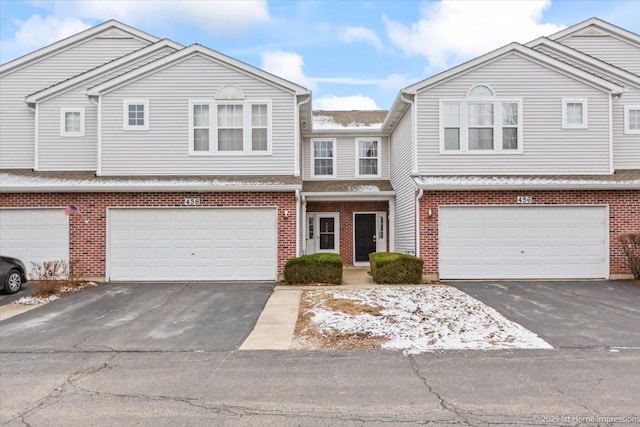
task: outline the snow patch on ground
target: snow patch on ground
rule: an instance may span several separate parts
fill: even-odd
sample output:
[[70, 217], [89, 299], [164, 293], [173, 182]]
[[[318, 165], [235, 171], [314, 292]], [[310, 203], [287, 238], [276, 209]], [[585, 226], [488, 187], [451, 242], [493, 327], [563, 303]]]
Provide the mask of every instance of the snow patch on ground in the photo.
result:
[[88, 281], [90, 282], [84, 282], [71, 286], [62, 286], [56, 289], [56, 293], [45, 297], [40, 297], [28, 296], [22, 297], [11, 304], [20, 304], [27, 305], [42, 304], [51, 302], [60, 299], [61, 295], [71, 294], [77, 292], [81, 291], [89, 287], [94, 287], [99, 285], [94, 282]]
[[[307, 291], [304, 295], [311, 305], [312, 320], [320, 333], [366, 334], [371, 337], [381, 337], [385, 339], [382, 348], [413, 354], [445, 349], [552, 349], [550, 345], [535, 334], [516, 323], [509, 321], [496, 311], [454, 287], [403, 287], [345, 290], [329, 290]], [[329, 299], [348, 299], [363, 305], [382, 308], [379, 316], [363, 313], [352, 315], [330, 309], [324, 303]]]

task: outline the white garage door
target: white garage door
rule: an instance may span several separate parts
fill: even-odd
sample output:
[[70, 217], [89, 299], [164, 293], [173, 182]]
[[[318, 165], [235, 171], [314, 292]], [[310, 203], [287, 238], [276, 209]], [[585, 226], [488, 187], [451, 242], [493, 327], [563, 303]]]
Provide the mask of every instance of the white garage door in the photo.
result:
[[40, 263], [45, 261], [58, 260], [68, 261], [69, 255], [69, 227], [68, 219], [62, 208], [57, 209], [0, 209], [0, 254], [21, 259], [29, 271], [31, 271], [31, 262]]
[[201, 281], [275, 280], [277, 276], [277, 265], [276, 208], [191, 208], [145, 209], [109, 209], [108, 215], [109, 239], [108, 266], [109, 280], [142, 281], [196, 280]]
[[603, 207], [535, 206], [485, 207], [440, 207], [439, 212], [439, 274], [442, 279], [480, 279], [551, 278], [608, 278], [608, 230], [607, 209]]

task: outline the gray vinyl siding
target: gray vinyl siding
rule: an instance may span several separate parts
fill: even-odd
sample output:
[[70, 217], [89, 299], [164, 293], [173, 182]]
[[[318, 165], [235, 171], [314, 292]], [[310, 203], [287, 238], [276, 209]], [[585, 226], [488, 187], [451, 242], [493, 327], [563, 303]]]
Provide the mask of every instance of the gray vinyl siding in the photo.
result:
[[23, 101], [26, 96], [134, 51], [143, 47], [148, 43], [132, 38], [94, 38], [51, 55], [21, 68], [10, 71], [0, 76], [0, 169], [34, 168], [35, 138], [34, 123], [35, 115]]
[[640, 134], [624, 134], [624, 105], [631, 105], [640, 106], [640, 90], [633, 88], [628, 88], [628, 92], [624, 93], [619, 100], [614, 101], [613, 106], [613, 131], [614, 169], [640, 169]]
[[[103, 75], [93, 80], [85, 82], [65, 92], [45, 101], [41, 102], [38, 106], [39, 125], [38, 130], [38, 162], [40, 171], [97, 171], [97, 106], [86, 95], [87, 89], [102, 82], [172, 53], [175, 49], [167, 47]], [[84, 108], [85, 116], [85, 137], [77, 137], [61, 136], [60, 112], [61, 108]]]
[[[104, 95], [102, 99], [102, 175], [202, 175], [292, 175], [294, 170], [295, 116], [295, 96], [291, 93], [211, 59], [196, 54], [156, 72], [129, 83]], [[271, 100], [272, 112], [272, 155], [189, 155], [189, 100], [213, 100], [218, 90], [227, 85], [235, 86], [242, 90], [247, 100]], [[123, 101], [127, 99], [147, 99], [149, 103], [149, 131], [123, 131]]]
[[[389, 146], [387, 137], [351, 136], [325, 137], [305, 137], [303, 143], [303, 179], [308, 180], [324, 180], [328, 179], [347, 180], [361, 179], [363, 180], [372, 179], [376, 180], [385, 179], [389, 179]], [[320, 139], [336, 139], [336, 153], [335, 164], [337, 175], [335, 178], [318, 177], [312, 177], [311, 164], [311, 139], [315, 138]], [[381, 177], [357, 177], [356, 152], [356, 140], [360, 138], [366, 139], [368, 138], [380, 140], [380, 159]]]
[[[609, 126], [609, 95], [561, 73], [533, 62], [513, 53], [417, 94], [418, 134], [418, 166], [420, 174], [441, 175], [488, 175], [579, 174], [608, 174], [610, 169]], [[523, 153], [506, 154], [482, 153], [463, 154], [455, 153], [439, 154], [439, 100], [444, 99], [464, 99], [469, 89], [475, 84], [484, 84], [491, 87], [498, 98], [522, 98], [523, 138]], [[588, 129], [562, 129], [562, 98], [588, 98]]]
[[411, 109], [408, 109], [397, 125], [390, 137], [390, 154], [391, 172], [390, 179], [396, 193], [395, 204], [394, 233], [394, 251], [402, 253], [415, 253], [415, 196], [416, 186], [410, 175], [413, 161], [412, 144], [412, 124]]
[[640, 49], [636, 46], [630, 43], [611, 36], [586, 36], [574, 35], [558, 41], [560, 43], [592, 56], [640, 76]]

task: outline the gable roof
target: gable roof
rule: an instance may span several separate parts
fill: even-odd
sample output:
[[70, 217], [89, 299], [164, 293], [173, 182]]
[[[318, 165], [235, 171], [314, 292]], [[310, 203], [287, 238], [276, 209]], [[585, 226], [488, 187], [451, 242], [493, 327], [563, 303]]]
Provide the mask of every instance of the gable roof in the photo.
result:
[[167, 39], [163, 39], [153, 44], [147, 46], [122, 57], [116, 59], [88, 71], [82, 73], [44, 89], [29, 95], [25, 98], [25, 102], [30, 104], [42, 101], [51, 97], [63, 91], [74, 87], [82, 83], [98, 77], [103, 74], [117, 69], [127, 64], [152, 54], [164, 48], [169, 47], [178, 50], [184, 47], [180, 44]]
[[595, 27], [597, 31], [592, 35], [600, 35], [597, 30], [603, 31], [640, 47], [640, 35], [609, 23], [598, 18], [592, 17], [580, 23], [567, 28], [551, 35], [547, 37], [552, 40], [559, 41], [574, 35], [590, 35], [588, 29], [590, 27]]
[[493, 61], [508, 54], [515, 53], [574, 77], [599, 88], [609, 93], [615, 94], [624, 92], [624, 88], [607, 80], [556, 59], [515, 42], [464, 63], [449, 69], [432, 77], [419, 82], [402, 90], [402, 93], [410, 94], [414, 94], [427, 88], [443, 82], [461, 73], [469, 71]]
[[110, 20], [71, 36], [18, 58], [1, 65], [0, 66], [0, 74], [3, 74], [23, 66], [41, 59], [51, 54], [76, 44], [78, 44], [95, 37], [99, 34], [114, 30], [118, 30], [129, 34], [135, 38], [151, 43], [157, 42], [159, 38], [114, 20]]
[[640, 76], [637, 75], [592, 56], [586, 54], [575, 49], [545, 37], [541, 37], [526, 44], [526, 46], [534, 49], [538, 47], [544, 47], [554, 51], [565, 57], [573, 59], [586, 65], [612, 75], [640, 87]]
[[239, 71], [253, 76], [268, 83], [276, 85], [289, 90], [298, 95], [306, 95], [311, 93], [306, 88], [279, 77], [260, 69], [198, 44], [194, 44], [188, 47], [167, 56], [135, 69], [93, 87], [86, 92], [90, 96], [96, 96], [105, 93], [140, 77], [161, 69], [195, 54], [202, 54], [216, 61], [221, 62]]

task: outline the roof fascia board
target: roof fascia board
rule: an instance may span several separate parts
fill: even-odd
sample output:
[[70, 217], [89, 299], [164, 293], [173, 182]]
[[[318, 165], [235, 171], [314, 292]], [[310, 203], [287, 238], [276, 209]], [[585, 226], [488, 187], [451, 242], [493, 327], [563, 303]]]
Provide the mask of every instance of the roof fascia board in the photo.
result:
[[163, 40], [145, 47], [101, 66], [76, 76], [59, 84], [29, 95], [25, 98], [25, 102], [32, 103], [43, 101], [67, 89], [72, 88], [81, 83], [96, 78], [105, 73], [115, 70], [120, 67], [154, 53], [164, 48], [169, 47], [179, 50], [184, 47], [180, 44], [164, 38]]
[[54, 43], [18, 58], [4, 64], [0, 65], [0, 75], [4, 74], [17, 69], [55, 53], [71, 47], [92, 38], [101, 33], [113, 29], [118, 29], [128, 33], [137, 38], [151, 43], [155, 43], [161, 39], [114, 20], [110, 20], [103, 23], [73, 35]]
[[[396, 97], [392, 106], [390, 110], [389, 110], [381, 128], [383, 134], [387, 135], [391, 135], [391, 134], [408, 108], [410, 108], [410, 104], [402, 100], [402, 95], [413, 95], [406, 93], [403, 88]], [[391, 123], [394, 119], [395, 123]]]
[[185, 59], [194, 54], [202, 54], [244, 73], [260, 79], [272, 85], [276, 85], [292, 91], [295, 95], [305, 95], [311, 93], [307, 89], [281, 78], [240, 61], [227, 56], [198, 44], [195, 44], [167, 56], [107, 81], [91, 88], [86, 92], [90, 96], [95, 96], [106, 93], [124, 84], [129, 81], [146, 75]]
[[394, 198], [397, 192], [393, 191], [367, 192], [304, 192], [300, 193], [304, 196], [307, 201], [320, 201], [351, 200], [389, 200]]
[[532, 183], [530, 184], [439, 184], [429, 185], [425, 184], [417, 185], [418, 189], [434, 191], [445, 191], [449, 190], [453, 191], [470, 190], [609, 190], [613, 189], [624, 190], [640, 190], [640, 183], [611, 183], [593, 184], [577, 183], [573, 184], [569, 183], [552, 183], [546, 184]]
[[528, 43], [527, 42], [527, 47], [534, 49], [540, 46], [548, 48], [560, 54], [578, 61], [603, 71], [614, 75], [628, 82], [636, 85], [640, 85], [640, 77], [625, 70], [614, 66], [595, 57], [590, 56], [570, 47], [544, 37], [541, 37]]
[[409, 93], [417, 93], [437, 84], [441, 83], [463, 73], [470, 71], [489, 62], [496, 60], [502, 56], [509, 53], [518, 53], [532, 60], [535, 60], [541, 64], [565, 73], [579, 79], [605, 90], [610, 93], [620, 93], [624, 92], [624, 88], [620, 86], [566, 63], [514, 42], [510, 44], [441, 73], [431, 78], [415, 84], [406, 88], [405, 91]]
[[151, 191], [158, 192], [254, 192], [292, 192], [296, 190], [301, 190], [302, 185], [271, 185], [257, 186], [253, 185], [229, 186], [184, 185], [140, 185], [130, 184], [96, 185], [88, 184], [86, 185], [26, 185], [4, 186], [0, 186], [0, 193], [37, 193], [42, 192], [46, 193], [57, 192], [147, 192]]
[[552, 40], [558, 41], [566, 38], [592, 25], [609, 33], [613, 36], [616, 36], [621, 39], [634, 44], [640, 47], [640, 35], [624, 29], [597, 18], [593, 17], [582, 22], [553, 34], [547, 37]]
[[302, 137], [310, 137], [310, 138], [326, 136], [337, 137], [341, 136], [350, 137], [358, 136], [360, 135], [369, 137], [372, 136], [377, 136], [381, 137], [388, 136], [388, 134], [381, 131], [381, 129], [362, 129], [354, 128], [352, 129], [344, 129], [314, 130], [311, 132], [304, 133]]

